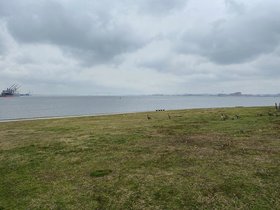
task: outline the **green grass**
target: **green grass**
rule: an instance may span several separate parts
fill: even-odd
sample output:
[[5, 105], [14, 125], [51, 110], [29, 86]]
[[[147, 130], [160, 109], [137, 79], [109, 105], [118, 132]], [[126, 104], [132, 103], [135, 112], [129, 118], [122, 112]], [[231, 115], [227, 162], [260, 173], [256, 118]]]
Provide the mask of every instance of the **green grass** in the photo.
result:
[[[151, 119], [147, 120], [147, 113], [128, 114], [107, 116], [72, 118], [30, 121], [0, 123], [0, 209], [154, 209], [280, 209], [280, 112], [276, 112], [272, 107], [261, 107], [259, 108], [245, 108], [203, 109], [155, 112], [148, 113]], [[220, 120], [222, 112], [230, 117], [226, 120]], [[232, 119], [237, 113], [241, 119]]]
[[96, 170], [90, 173], [90, 176], [95, 177], [102, 177], [110, 174], [111, 172], [112, 174], [112, 170], [108, 169], [103, 169], [105, 170]]

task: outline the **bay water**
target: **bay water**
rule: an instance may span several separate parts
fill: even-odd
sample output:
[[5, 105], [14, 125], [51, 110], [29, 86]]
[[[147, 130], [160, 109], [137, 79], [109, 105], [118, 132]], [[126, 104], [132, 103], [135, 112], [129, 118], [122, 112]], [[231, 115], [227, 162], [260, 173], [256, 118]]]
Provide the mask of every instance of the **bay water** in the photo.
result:
[[27, 97], [4, 97], [0, 98], [0, 121], [19, 119], [42, 118], [72, 116], [97, 115], [107, 114], [126, 113], [136, 112], [153, 111], [160, 109], [171, 110], [185, 109], [202, 108], [229, 107], [244, 106], [244, 107], [259, 106], [273, 106], [275, 102], [280, 102], [280, 97], [266, 97], [244, 96], [29, 96]]

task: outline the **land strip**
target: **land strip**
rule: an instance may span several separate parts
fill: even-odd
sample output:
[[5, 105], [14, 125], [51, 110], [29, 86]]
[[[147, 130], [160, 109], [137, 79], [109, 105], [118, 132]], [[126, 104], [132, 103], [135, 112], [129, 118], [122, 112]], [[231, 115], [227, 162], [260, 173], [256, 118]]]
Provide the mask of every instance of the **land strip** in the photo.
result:
[[226, 108], [185, 110], [141, 113], [123, 114], [107, 116], [83, 117], [24, 121], [0, 123], [0, 209], [186, 209], [280, 209], [280, 203], [280, 131], [280, 113], [275, 111], [273, 107], [255, 107], [253, 108]]

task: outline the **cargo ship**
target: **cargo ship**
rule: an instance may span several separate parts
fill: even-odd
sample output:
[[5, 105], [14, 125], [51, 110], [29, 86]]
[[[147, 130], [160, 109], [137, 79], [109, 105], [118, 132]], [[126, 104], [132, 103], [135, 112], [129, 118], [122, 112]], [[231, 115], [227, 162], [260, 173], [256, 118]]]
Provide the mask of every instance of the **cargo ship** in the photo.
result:
[[7, 97], [22, 96], [27, 96], [31, 95], [29, 93], [25, 94], [20, 94], [18, 91], [18, 89], [21, 87], [16, 84], [13, 84], [13, 85], [6, 89], [2, 91], [0, 97]]

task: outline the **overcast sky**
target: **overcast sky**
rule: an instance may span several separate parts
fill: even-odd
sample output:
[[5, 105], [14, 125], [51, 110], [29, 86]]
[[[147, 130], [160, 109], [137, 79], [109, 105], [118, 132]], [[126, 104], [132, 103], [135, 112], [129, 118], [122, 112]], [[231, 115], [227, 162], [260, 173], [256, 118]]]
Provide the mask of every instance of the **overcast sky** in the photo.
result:
[[238, 91], [246, 93], [280, 93], [280, 0], [142, 0], [11, 0], [0, 0], [0, 88], [3, 89], [16, 82], [22, 86], [22, 90], [37, 94], [105, 95], [146, 94], [162, 93], [167, 94], [198, 93], [226, 93]]

